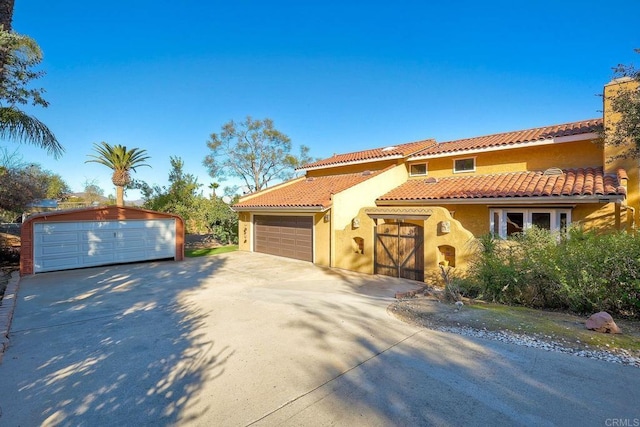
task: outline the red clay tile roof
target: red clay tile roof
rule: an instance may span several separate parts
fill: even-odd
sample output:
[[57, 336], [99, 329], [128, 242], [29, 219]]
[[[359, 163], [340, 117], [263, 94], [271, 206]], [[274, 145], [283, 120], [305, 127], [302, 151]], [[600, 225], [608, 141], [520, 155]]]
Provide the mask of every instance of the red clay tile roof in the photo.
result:
[[436, 145], [436, 142], [432, 139], [386, 147], [367, 150], [343, 154], [335, 154], [332, 157], [301, 166], [298, 170], [308, 170], [353, 163], [368, 162], [383, 160], [391, 158], [402, 158], [407, 157], [428, 147]]
[[591, 119], [587, 120], [531, 129], [496, 134], [439, 143], [436, 146], [425, 149], [414, 156], [419, 157], [447, 153], [492, 147], [508, 146], [515, 144], [538, 141], [561, 137], [593, 133], [601, 131], [603, 126], [603, 119]]
[[242, 200], [233, 206], [235, 210], [249, 210], [253, 208], [306, 208], [323, 210], [331, 206], [332, 201], [331, 196], [373, 177], [383, 171], [373, 171], [366, 173], [357, 173], [327, 176], [300, 179], [290, 184], [259, 193], [247, 200]]
[[444, 200], [463, 199], [548, 197], [553, 198], [583, 196], [624, 196], [626, 192], [625, 188], [620, 186], [618, 177], [611, 175], [605, 175], [602, 168], [563, 169], [561, 174], [545, 174], [541, 172], [521, 172], [486, 175], [480, 175], [460, 177], [448, 177], [437, 180], [433, 178], [421, 179], [412, 179], [377, 199], [378, 202], [395, 201]]

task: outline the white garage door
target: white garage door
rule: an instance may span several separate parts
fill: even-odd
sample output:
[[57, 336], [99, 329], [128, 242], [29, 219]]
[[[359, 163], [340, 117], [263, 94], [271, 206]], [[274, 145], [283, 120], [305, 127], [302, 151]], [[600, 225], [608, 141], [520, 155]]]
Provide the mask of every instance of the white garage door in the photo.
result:
[[34, 273], [139, 261], [169, 258], [175, 258], [176, 236], [175, 219], [155, 219], [153, 220], [92, 221], [34, 223]]

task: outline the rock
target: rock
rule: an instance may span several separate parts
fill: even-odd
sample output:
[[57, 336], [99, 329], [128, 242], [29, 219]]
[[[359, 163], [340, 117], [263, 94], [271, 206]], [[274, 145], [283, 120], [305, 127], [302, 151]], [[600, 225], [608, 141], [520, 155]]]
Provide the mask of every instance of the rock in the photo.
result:
[[603, 311], [594, 314], [588, 318], [585, 324], [587, 329], [592, 330], [603, 333], [611, 333], [616, 334], [621, 333], [619, 328], [614, 321], [609, 313]]

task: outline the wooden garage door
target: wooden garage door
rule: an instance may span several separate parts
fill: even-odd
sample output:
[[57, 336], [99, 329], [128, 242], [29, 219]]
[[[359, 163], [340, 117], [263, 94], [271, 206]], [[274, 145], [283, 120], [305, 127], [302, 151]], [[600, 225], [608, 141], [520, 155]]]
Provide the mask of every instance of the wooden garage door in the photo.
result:
[[276, 216], [255, 216], [254, 220], [255, 230], [255, 243], [254, 250], [258, 252], [303, 260], [313, 262], [313, 234], [312, 230], [313, 226], [312, 217]]

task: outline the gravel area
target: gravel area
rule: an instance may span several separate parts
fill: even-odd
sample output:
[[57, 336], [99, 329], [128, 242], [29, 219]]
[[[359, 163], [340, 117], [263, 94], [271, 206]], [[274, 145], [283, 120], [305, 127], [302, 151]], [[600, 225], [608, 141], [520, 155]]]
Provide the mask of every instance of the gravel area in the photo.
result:
[[545, 338], [519, 334], [508, 331], [492, 331], [480, 330], [468, 327], [448, 326], [437, 326], [432, 329], [467, 336], [494, 340], [522, 346], [537, 348], [548, 351], [560, 352], [570, 354], [581, 357], [591, 358], [613, 363], [628, 365], [640, 368], [640, 359], [631, 355], [625, 350], [618, 349], [614, 351], [576, 349], [565, 346], [561, 343], [553, 341], [551, 337], [545, 337]]
[[[464, 316], [458, 318], [456, 310], [452, 305], [436, 301], [426, 301], [419, 299], [400, 300], [390, 306], [389, 310], [392, 314], [405, 322], [439, 331], [453, 333], [470, 337], [494, 340], [549, 351], [560, 352], [580, 357], [586, 357], [612, 363], [616, 363], [640, 368], [640, 358], [637, 352], [631, 352], [618, 348], [605, 349], [601, 347], [595, 348], [577, 339], [573, 342], [567, 339], [541, 334], [525, 334], [503, 329], [497, 330], [490, 330], [482, 327], [468, 326], [475, 320]], [[463, 310], [467, 313], [459, 313], [468, 315], [469, 311]]]

